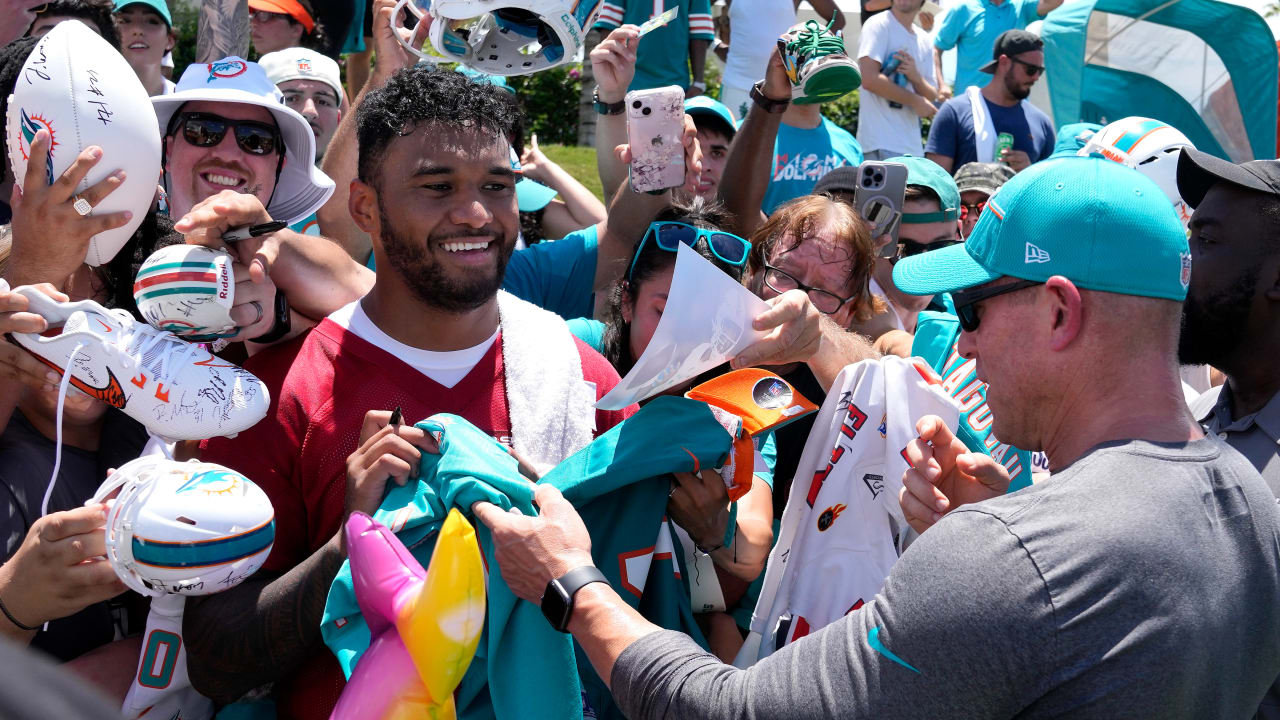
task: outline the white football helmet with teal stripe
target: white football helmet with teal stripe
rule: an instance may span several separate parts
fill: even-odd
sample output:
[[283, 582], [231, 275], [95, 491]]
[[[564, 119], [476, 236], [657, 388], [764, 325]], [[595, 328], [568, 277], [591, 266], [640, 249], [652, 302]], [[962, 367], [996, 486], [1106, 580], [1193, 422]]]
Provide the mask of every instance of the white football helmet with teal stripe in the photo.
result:
[[1162, 121], [1135, 116], [1117, 120], [1107, 125], [1095, 134], [1077, 154], [1084, 156], [1098, 154], [1137, 170], [1156, 183], [1170, 200], [1184, 226], [1189, 222], [1191, 211], [1180, 196], [1176, 178], [1179, 154], [1183, 147], [1194, 148], [1193, 144], [1182, 132]]
[[266, 494], [245, 476], [219, 465], [194, 461], [183, 463], [160, 457], [142, 457], [125, 464], [103, 483], [91, 501], [109, 503], [106, 527], [106, 556], [125, 585], [141, 594], [156, 597], [167, 594], [206, 595], [231, 588], [257, 571], [269, 556], [274, 540], [274, 511]]

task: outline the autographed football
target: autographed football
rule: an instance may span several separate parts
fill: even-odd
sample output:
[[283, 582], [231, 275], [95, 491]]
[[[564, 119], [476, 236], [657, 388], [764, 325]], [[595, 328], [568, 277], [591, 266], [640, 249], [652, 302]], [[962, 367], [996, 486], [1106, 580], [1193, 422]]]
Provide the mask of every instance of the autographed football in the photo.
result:
[[144, 319], [153, 326], [193, 341], [204, 342], [234, 335], [237, 329], [230, 315], [234, 297], [235, 282], [232, 270], [232, 258], [228, 253], [198, 245], [178, 244], [156, 250], [140, 267], [133, 286], [134, 299]]
[[[76, 189], [77, 195], [120, 169], [126, 172], [125, 182], [91, 210], [91, 214], [105, 214], [129, 210], [134, 216], [125, 226], [97, 234], [90, 241], [85, 261], [94, 267], [110, 261], [140, 225], [155, 196], [161, 165], [161, 140], [156, 117], [148, 95], [135, 73], [116, 49], [81, 22], [70, 20], [60, 23], [37, 43], [19, 73], [13, 94], [9, 97], [6, 121], [6, 142], [9, 159], [19, 188], [25, 182], [31, 143], [38, 131], [45, 128], [52, 136], [51, 152], [42, 176], [49, 185], [69, 168], [82, 150], [95, 145], [102, 148], [103, 156]], [[51, 243], [63, 238], [44, 238]]]

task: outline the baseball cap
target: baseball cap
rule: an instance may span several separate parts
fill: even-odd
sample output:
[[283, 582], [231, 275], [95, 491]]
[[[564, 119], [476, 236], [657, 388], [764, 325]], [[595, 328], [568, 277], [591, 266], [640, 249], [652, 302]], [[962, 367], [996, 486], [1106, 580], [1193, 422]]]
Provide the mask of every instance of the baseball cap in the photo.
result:
[[1080, 150], [1084, 148], [1097, 132], [1101, 130], [1102, 126], [1095, 123], [1082, 122], [1063, 125], [1058, 131], [1053, 152], [1051, 157], [1069, 156], [1079, 154]]
[[737, 122], [731, 110], [720, 102], [705, 95], [700, 95], [685, 100], [684, 107], [685, 113], [695, 117], [701, 116], [714, 118], [725, 125], [723, 131], [731, 141], [736, 132]]
[[519, 212], [535, 212], [544, 208], [556, 197], [557, 191], [547, 186], [528, 178], [521, 178], [515, 185]]
[[297, 0], [248, 0], [248, 7], [252, 10], [259, 10], [272, 13], [288, 15], [303, 26], [308, 34], [313, 32], [315, 27], [315, 20], [303, 5]]
[[906, 224], [918, 224], [958, 220], [959, 216], [960, 198], [956, 183], [952, 176], [937, 164], [926, 158], [906, 156], [887, 158], [884, 162], [904, 164], [908, 170], [907, 184], [928, 187], [938, 195], [940, 202], [940, 211], [930, 213], [903, 213], [902, 222]]
[[988, 163], [970, 162], [961, 166], [954, 177], [955, 184], [959, 193], [971, 191], [981, 192], [992, 195], [1006, 182], [1014, 176], [1014, 171], [1008, 166], [1002, 163]]
[[119, 11], [130, 5], [143, 5], [153, 10], [161, 16], [169, 27], [172, 27], [172, 16], [165, 0], [116, 0], [114, 7], [114, 11]]
[[1182, 199], [1193, 208], [1198, 206], [1212, 186], [1219, 182], [1226, 182], [1254, 191], [1267, 194], [1280, 195], [1280, 160], [1256, 160], [1240, 164], [1235, 164], [1205, 152], [1189, 148], [1182, 148], [1177, 168], [1177, 187]]
[[[1043, 42], [1040, 37], [1028, 31], [1016, 29], [1010, 29], [998, 36], [993, 47], [993, 59], [978, 69], [982, 73], [994, 74], [998, 64], [998, 60], [1002, 55], [1013, 56], [1021, 53], [1039, 50], [1043, 50]], [[254, 0], [250, 0], [251, 7]]]
[[893, 268], [893, 282], [900, 289], [908, 294], [927, 295], [966, 289], [1005, 276], [1045, 282], [1054, 275], [1064, 276], [1081, 288], [1131, 295], [1183, 300], [1190, 280], [1191, 260], [1185, 230], [1161, 188], [1141, 173], [1100, 157], [1066, 157], [1038, 162], [1003, 185], [988, 202], [969, 239], [963, 244], [902, 259]]
[[853, 193], [857, 191], [859, 174], [858, 166], [850, 166], [846, 165], [834, 169], [822, 176], [815, 185], [812, 194], [843, 192]]
[[340, 103], [344, 92], [341, 84], [339, 66], [334, 60], [316, 51], [299, 47], [292, 47], [262, 55], [258, 62], [270, 81], [277, 86], [284, 82], [295, 80], [315, 80], [323, 82], [334, 90]]
[[511, 86], [505, 77], [486, 73], [462, 65], [458, 65], [456, 70], [470, 79], [475, 82], [483, 84], [489, 84], [502, 89], [513, 95], [517, 93]]
[[161, 132], [165, 133], [174, 114], [187, 102], [202, 101], [241, 103], [266, 107], [273, 115], [285, 143], [285, 158], [272, 196], [267, 204], [266, 210], [275, 219], [294, 223], [305, 218], [325, 203], [335, 190], [335, 183], [314, 165], [315, 154], [314, 133], [306, 119], [283, 104], [283, 95], [267, 77], [260, 65], [233, 56], [211, 63], [194, 63], [188, 66], [171, 94], [151, 98]]

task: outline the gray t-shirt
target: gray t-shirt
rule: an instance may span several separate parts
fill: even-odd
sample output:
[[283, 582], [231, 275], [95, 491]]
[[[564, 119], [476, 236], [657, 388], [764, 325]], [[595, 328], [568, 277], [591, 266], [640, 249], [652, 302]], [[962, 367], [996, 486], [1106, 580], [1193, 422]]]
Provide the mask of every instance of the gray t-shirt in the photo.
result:
[[746, 671], [724, 665], [676, 632], [653, 633], [627, 647], [613, 668], [611, 686], [621, 708], [631, 718], [1029, 718], [1246, 718], [1280, 671], [1280, 510], [1266, 484], [1244, 458], [1214, 437], [1183, 444], [1113, 443], [1100, 446], [1044, 483], [952, 512], [905, 551], [875, 600], [836, 623], [785, 647]]

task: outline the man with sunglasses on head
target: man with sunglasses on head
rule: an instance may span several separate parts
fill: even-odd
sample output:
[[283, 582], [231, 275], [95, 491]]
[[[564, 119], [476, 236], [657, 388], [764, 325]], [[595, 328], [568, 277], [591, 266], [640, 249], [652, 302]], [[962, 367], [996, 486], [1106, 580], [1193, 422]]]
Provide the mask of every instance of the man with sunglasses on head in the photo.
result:
[[[1280, 557], [1280, 511], [1268, 486], [1244, 457], [1199, 427], [1183, 404], [1176, 358], [1182, 300], [1186, 293], [1187, 234], [1157, 185], [1131, 169], [1097, 158], [1054, 160], [1011, 180], [990, 203], [970, 242], [904, 260], [894, 268], [900, 288], [922, 294], [953, 293], [964, 327], [960, 347], [992, 384], [992, 400], [1001, 436], [1048, 453], [1055, 475], [1047, 482], [1003, 496], [1008, 477], [988, 458], [968, 452], [935, 415], [917, 421], [918, 438], [905, 447], [904, 511], [921, 536], [904, 552], [873, 600], [744, 670], [726, 666], [678, 633], [662, 631], [631, 611], [607, 583], [591, 583], [577, 592], [567, 626], [629, 718], [791, 718], [803, 707], [811, 716], [897, 718], [1248, 718], [1280, 669]], [[539, 516], [518, 516], [479, 502], [475, 514], [492, 530], [499, 569], [516, 595], [535, 603], [551, 579], [591, 565], [590, 540], [573, 508], [550, 488], [538, 490]]]
[[[995, 42], [992, 60], [981, 68], [981, 72], [992, 74], [992, 79], [982, 88], [972, 86], [961, 95], [948, 100], [934, 116], [924, 154], [950, 173], [969, 162], [1003, 162], [1017, 172], [1051, 155], [1056, 139], [1054, 125], [1047, 115], [1026, 100], [1034, 84], [1043, 76], [1045, 60], [1041, 38], [1032, 33], [1021, 30], [1009, 30], [1000, 35]], [[1012, 144], [1002, 150], [1001, 135], [1012, 136]]]

